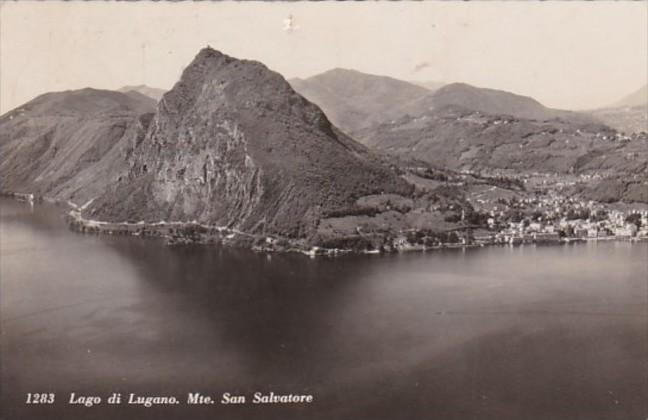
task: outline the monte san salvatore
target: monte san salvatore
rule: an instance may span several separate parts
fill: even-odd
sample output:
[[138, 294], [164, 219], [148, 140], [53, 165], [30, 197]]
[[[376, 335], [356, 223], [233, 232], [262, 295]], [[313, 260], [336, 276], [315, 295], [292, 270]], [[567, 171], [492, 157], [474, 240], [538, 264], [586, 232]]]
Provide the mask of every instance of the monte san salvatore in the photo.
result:
[[412, 195], [413, 188], [363, 147], [332, 126], [321, 110], [296, 93], [283, 78], [260, 63], [232, 58], [210, 48], [204, 48], [184, 71], [180, 80], [161, 100], [146, 137], [134, 151], [128, 174], [107, 193], [91, 203], [84, 213], [95, 219], [109, 221], [142, 220], [146, 222], [195, 220], [206, 225], [224, 226], [254, 235], [273, 235], [293, 239], [315, 240], [320, 222], [333, 212], [343, 213], [354, 206], [357, 200], [373, 195], [392, 194], [403, 199]]

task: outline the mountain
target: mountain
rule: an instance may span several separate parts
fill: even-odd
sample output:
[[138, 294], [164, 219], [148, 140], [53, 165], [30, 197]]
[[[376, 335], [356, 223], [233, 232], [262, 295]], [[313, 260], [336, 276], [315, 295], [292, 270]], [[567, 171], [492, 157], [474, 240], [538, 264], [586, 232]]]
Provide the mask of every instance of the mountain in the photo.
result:
[[593, 118], [574, 112], [547, 108], [535, 99], [499, 90], [475, 87], [464, 83], [453, 83], [444, 86], [419, 101], [411, 103], [406, 106], [406, 113], [416, 115], [450, 106], [456, 106], [475, 111], [496, 115], [508, 115], [518, 118], [530, 119], [543, 121], [558, 118], [572, 121], [588, 123], [595, 122]]
[[612, 127], [622, 132], [628, 133], [637, 133], [644, 132], [648, 133], [648, 85], [646, 85], [612, 105], [608, 107], [591, 111], [590, 114]]
[[0, 190], [34, 194], [64, 201], [68, 199], [80, 204], [96, 196], [127, 171], [127, 158], [139, 141], [143, 138], [154, 110], [155, 102], [145, 97], [134, 97], [118, 92], [86, 88], [79, 90], [44, 94], [0, 117]]
[[157, 100], [154, 99], [148, 96], [136, 91], [130, 90], [131, 91], [120, 92], [132, 99], [136, 102], [147, 104], [148, 108], [155, 109], [157, 105]]
[[601, 109], [589, 112], [596, 118], [613, 128], [621, 132], [630, 134], [643, 132], [648, 133], [648, 105], [643, 105], [618, 107]]
[[353, 132], [355, 138], [375, 151], [410, 159], [418, 159], [435, 166], [464, 171], [507, 171], [557, 173], [592, 173], [599, 171], [613, 173], [644, 173], [646, 166], [646, 153], [641, 150], [628, 152], [628, 138], [588, 114], [548, 108], [532, 98], [492, 89], [480, 88], [461, 83], [453, 83], [405, 104], [396, 104], [400, 116], [389, 121], [383, 121]]
[[613, 176], [605, 178], [599, 181], [583, 184], [576, 187], [575, 192], [579, 195], [588, 199], [601, 203], [615, 203], [619, 202], [632, 203], [641, 203], [648, 204], [648, 184], [645, 173], [634, 177], [620, 176]]
[[338, 127], [363, 142], [360, 132], [400, 118], [407, 115], [418, 116], [431, 113], [449, 106], [456, 106], [475, 111], [496, 115], [509, 115], [517, 118], [532, 119], [542, 121], [556, 119], [561, 119], [581, 124], [599, 123], [596, 118], [588, 114], [548, 108], [532, 98], [499, 90], [475, 87], [464, 83], [453, 83], [445, 85], [421, 86], [419, 82], [410, 83], [388, 77], [371, 75], [352, 70], [335, 69], [307, 79], [296, 79], [290, 82], [296, 90], [311, 101], [320, 106]]
[[153, 99], [158, 102], [166, 91], [164, 89], [154, 88], [144, 85], [138, 85], [136, 86], [125, 86], [117, 90], [123, 93], [136, 92]]
[[609, 107], [611, 108], [623, 107], [648, 106], [648, 84], [640, 88], [636, 91], [628, 95], [620, 100], [616, 103]]
[[350, 134], [375, 124], [385, 122], [402, 115], [400, 107], [428, 95], [430, 91], [424, 87], [385, 76], [380, 76], [362, 73], [354, 70], [340, 69], [334, 69], [306, 79], [294, 79], [290, 81], [294, 89], [310, 101], [318, 105], [322, 109], [335, 125]]
[[413, 188], [364, 148], [337, 130], [320, 109], [295, 92], [283, 78], [259, 62], [235, 59], [210, 48], [204, 48], [195, 58], [172, 89], [162, 97], [149, 132], [132, 156], [127, 176], [91, 203], [84, 214], [94, 219], [109, 221], [142, 220], [146, 222], [169, 221], [191, 221], [228, 227], [255, 234], [271, 234], [294, 238], [307, 238], [316, 234], [320, 220], [331, 214], [343, 214], [364, 197], [383, 194], [404, 197], [412, 194]]

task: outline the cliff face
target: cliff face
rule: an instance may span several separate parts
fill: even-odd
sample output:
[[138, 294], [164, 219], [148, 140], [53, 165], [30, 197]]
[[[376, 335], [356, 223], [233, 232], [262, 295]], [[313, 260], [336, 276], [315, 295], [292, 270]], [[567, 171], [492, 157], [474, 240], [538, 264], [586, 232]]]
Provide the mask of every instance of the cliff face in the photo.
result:
[[0, 117], [0, 190], [5, 191], [35, 194], [57, 200], [71, 200], [77, 204], [82, 204], [101, 193], [128, 171], [126, 163], [137, 143], [143, 139], [156, 104], [148, 98], [134, 98], [117, 92], [92, 89], [80, 90], [45, 94]]
[[258, 62], [239, 60], [208, 48], [202, 50], [185, 70], [179, 82], [161, 100], [147, 135], [130, 160], [128, 174], [105, 194], [97, 198], [87, 210], [88, 217], [102, 220], [191, 221], [227, 226], [252, 233], [280, 234], [291, 237], [306, 237], [313, 232], [319, 219], [327, 213], [350, 205], [363, 196], [383, 193], [410, 194], [412, 187], [374, 159], [370, 153], [335, 129], [320, 109], [296, 93], [282, 77]]

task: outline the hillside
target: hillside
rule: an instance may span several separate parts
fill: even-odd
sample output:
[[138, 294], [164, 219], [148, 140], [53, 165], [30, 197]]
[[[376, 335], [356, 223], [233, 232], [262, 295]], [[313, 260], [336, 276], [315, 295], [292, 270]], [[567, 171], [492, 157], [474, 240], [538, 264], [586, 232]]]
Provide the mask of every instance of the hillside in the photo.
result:
[[429, 89], [389, 77], [367, 74], [352, 70], [340, 69], [334, 69], [307, 79], [294, 79], [290, 81], [294, 89], [310, 101], [316, 104], [323, 110], [333, 123], [347, 133], [352, 134], [367, 127], [387, 121], [401, 116], [400, 107], [422, 98], [430, 93]]
[[191, 221], [226, 226], [248, 232], [302, 238], [314, 235], [320, 219], [331, 213], [342, 214], [362, 197], [379, 194], [409, 195], [414, 188], [377, 161], [370, 153], [334, 128], [320, 109], [296, 93], [283, 78], [260, 63], [232, 58], [207, 47], [201, 51], [183, 73], [181, 79], [162, 99], [150, 130], [133, 156], [128, 176], [92, 203], [87, 212], [88, 217], [110, 221], [140, 220], [151, 222], [162, 220]]
[[643, 87], [625, 97], [608, 107], [590, 111], [591, 115], [617, 130], [628, 134], [645, 132], [648, 133], [648, 85], [644, 85]]
[[296, 79], [291, 82], [295, 90], [317, 105], [330, 117], [332, 122], [356, 139], [363, 141], [362, 132], [405, 116], [418, 116], [432, 113], [450, 106], [455, 106], [484, 113], [543, 121], [560, 119], [577, 124], [594, 124], [600, 122], [597, 118], [589, 114], [548, 108], [532, 98], [498, 90], [475, 87], [464, 83], [433, 84], [431, 90], [416, 82], [411, 83], [387, 77], [367, 74], [351, 70], [335, 69], [304, 80]]
[[408, 104], [404, 109], [403, 114], [418, 115], [450, 106], [455, 106], [479, 112], [497, 115], [507, 115], [518, 118], [544, 121], [554, 119], [560, 119], [580, 123], [591, 123], [596, 122], [593, 118], [586, 115], [573, 112], [548, 108], [532, 98], [504, 91], [477, 87], [462, 83], [453, 83], [444, 86], [419, 101]]
[[648, 104], [633, 106], [627, 106], [608, 108], [591, 111], [592, 115], [606, 124], [621, 132], [629, 134], [634, 133], [648, 132]]
[[365, 143], [371, 148], [400, 156], [415, 157], [438, 166], [461, 170], [486, 171], [501, 170], [562, 173], [607, 171], [636, 173], [646, 169], [646, 151], [636, 150], [637, 155], [625, 156], [624, 152], [629, 143], [621, 140], [614, 130], [599, 124], [582, 125], [560, 120], [543, 121], [515, 118], [508, 115], [492, 115], [454, 106], [449, 106], [418, 117], [406, 116], [392, 123], [384, 124], [361, 133]]
[[143, 137], [154, 109], [154, 101], [144, 97], [139, 98], [112, 91], [89, 89], [44, 94], [0, 117], [0, 190], [25, 193], [32, 193], [58, 200], [71, 200], [80, 204], [99, 194], [110, 184], [115, 182], [127, 170], [126, 161], [135, 146]]
[[645, 85], [636, 91], [628, 95], [617, 102], [611, 105], [610, 108], [627, 107], [644, 106], [648, 105], [648, 85]]

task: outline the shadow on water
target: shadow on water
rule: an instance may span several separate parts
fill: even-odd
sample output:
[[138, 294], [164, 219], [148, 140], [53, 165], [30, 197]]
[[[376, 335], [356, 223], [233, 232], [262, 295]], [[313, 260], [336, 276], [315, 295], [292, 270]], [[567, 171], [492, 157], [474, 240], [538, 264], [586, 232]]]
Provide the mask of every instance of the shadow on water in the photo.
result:
[[[173, 300], [173, 305], [183, 312], [183, 316], [196, 320], [200, 328], [207, 328], [218, 332], [217, 339], [202, 341], [200, 346], [212, 346], [216, 353], [224, 348], [231, 349], [254, 375], [256, 379], [273, 383], [279, 378], [296, 374], [288, 386], [308, 386], [314, 370], [327, 370], [326, 364], [313, 365], [313, 360], [322, 360], [318, 354], [327, 350], [332, 326], [330, 315], [338, 311], [345, 301], [342, 297], [363, 280], [363, 265], [370, 263], [367, 257], [339, 259], [310, 259], [301, 255], [259, 254], [240, 249], [194, 246], [169, 247], [144, 241], [127, 240], [114, 243], [112, 248], [132, 262], [142, 280], [141, 286], [146, 294], [156, 288], [156, 294]], [[146, 300], [136, 305], [146, 311], [150, 306]]]
[[12, 199], [0, 197], [0, 218], [3, 224], [17, 224], [26, 227], [33, 227], [46, 234], [51, 234], [55, 232], [62, 233], [65, 229], [64, 217], [66, 208], [62, 205], [58, 205], [43, 203], [31, 205], [27, 202], [19, 201]]

